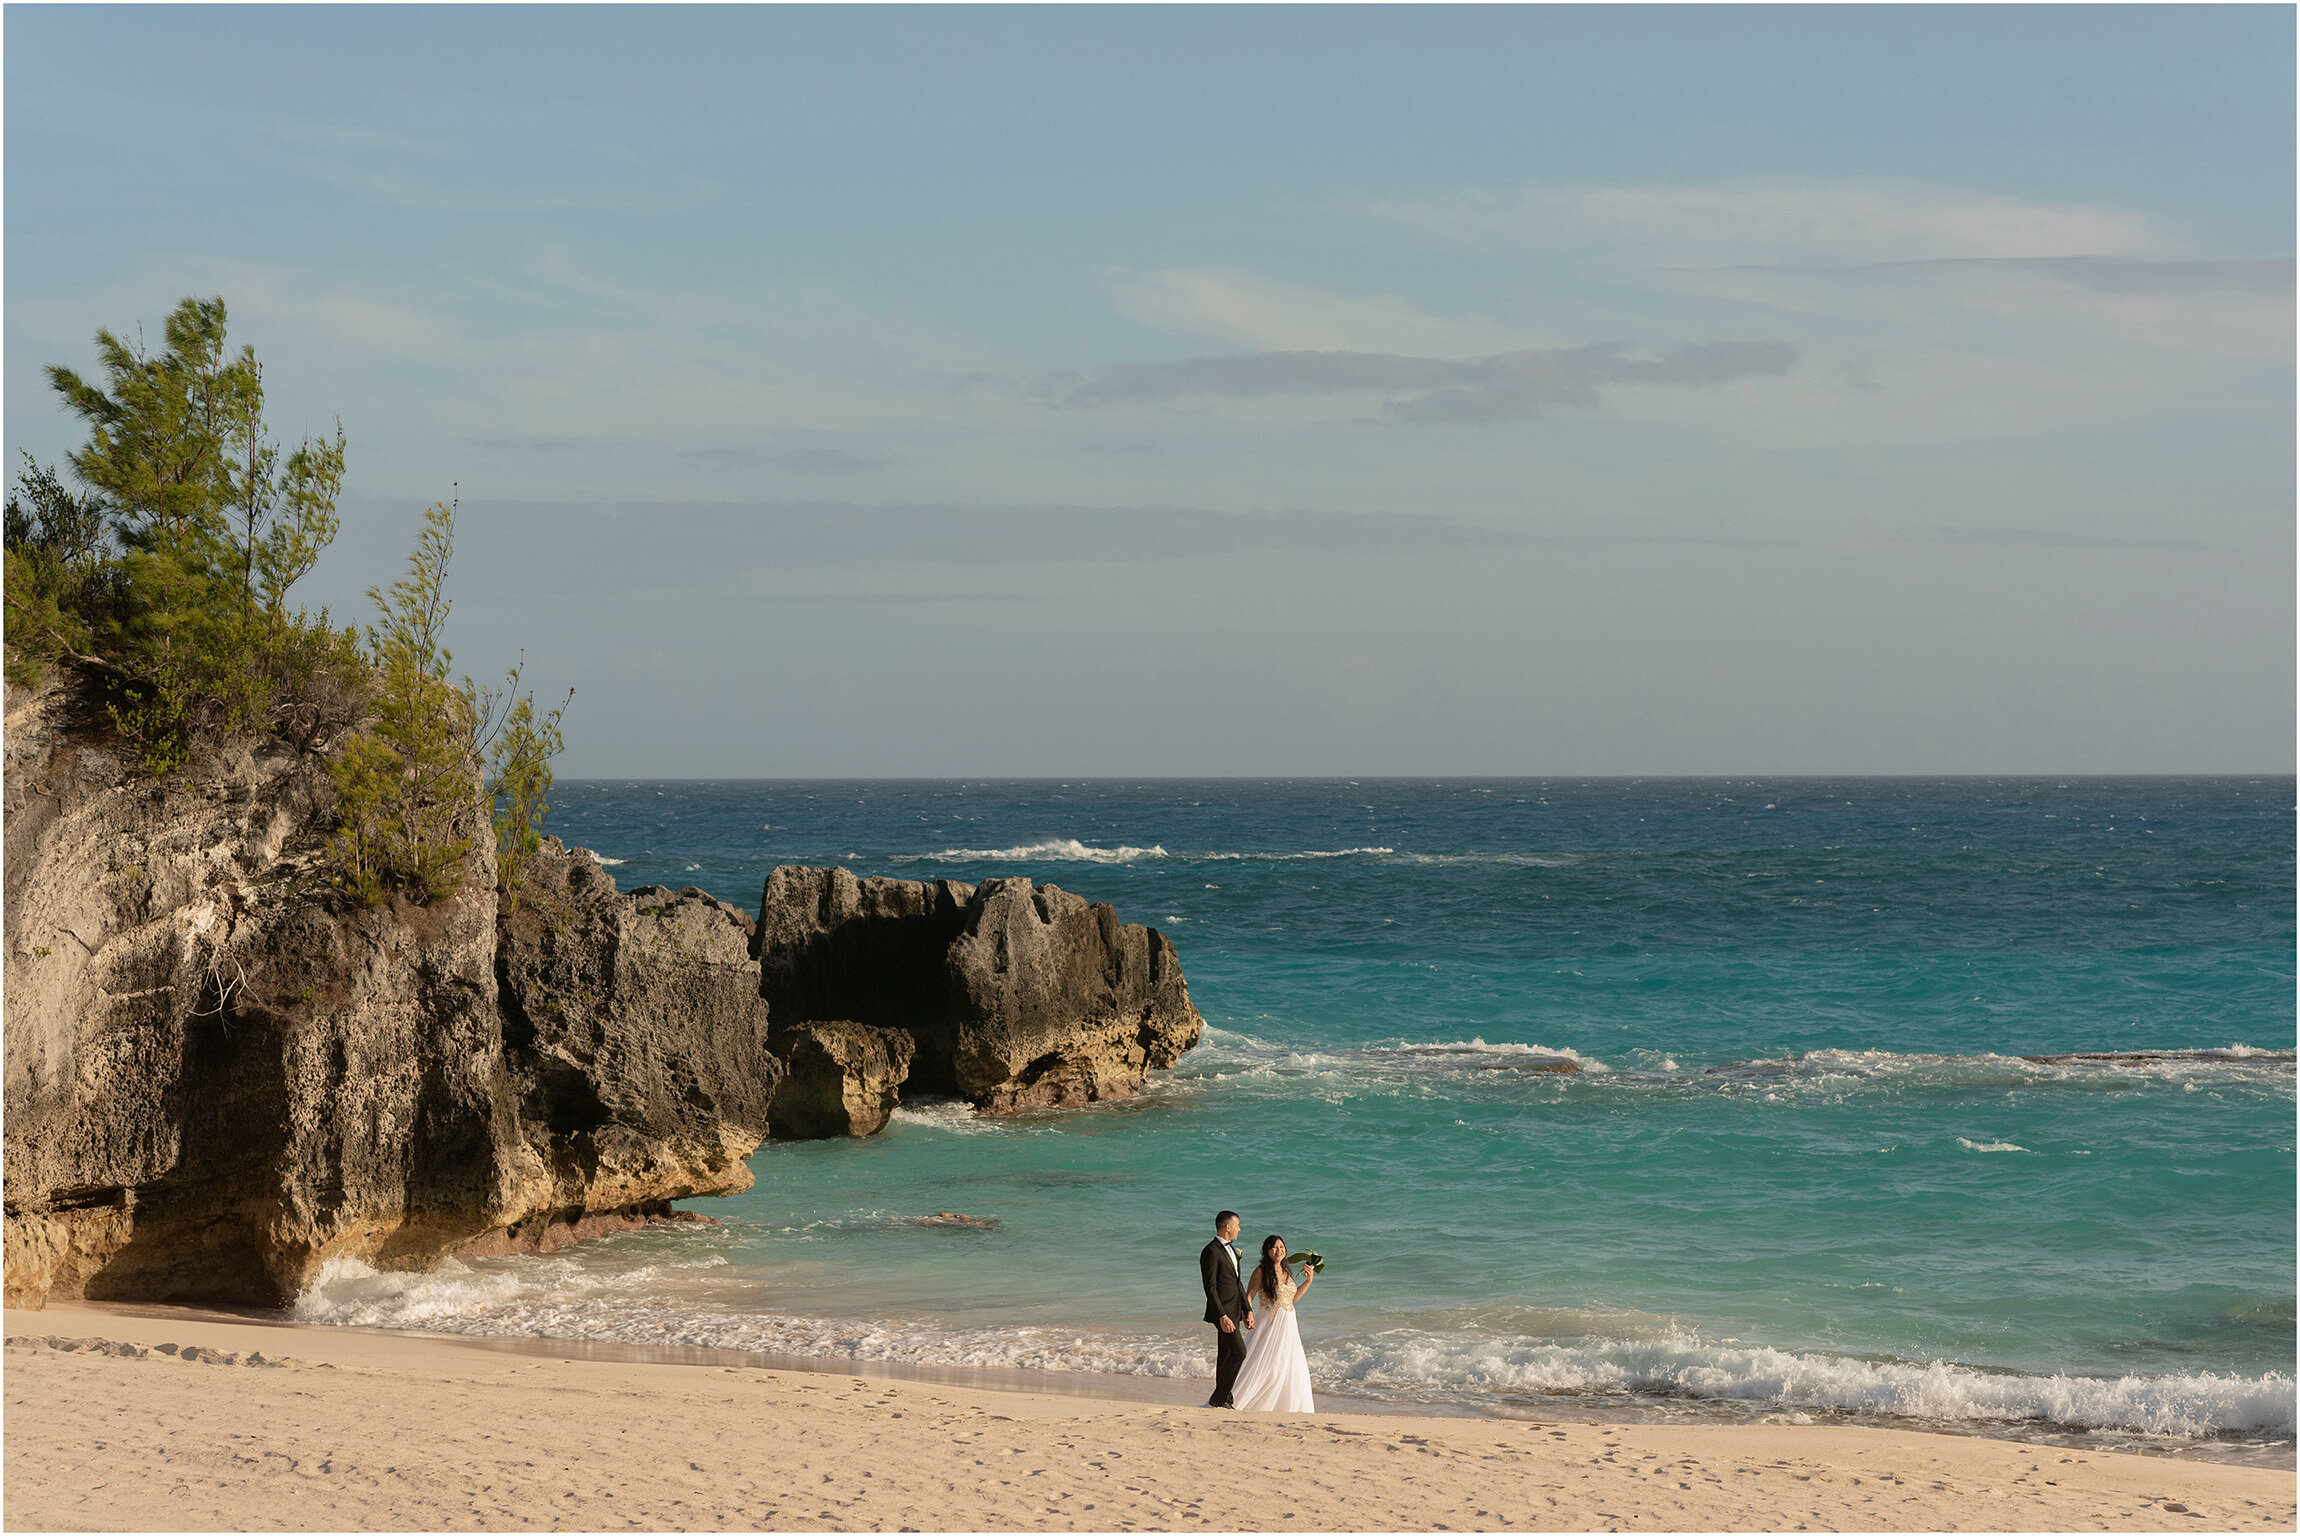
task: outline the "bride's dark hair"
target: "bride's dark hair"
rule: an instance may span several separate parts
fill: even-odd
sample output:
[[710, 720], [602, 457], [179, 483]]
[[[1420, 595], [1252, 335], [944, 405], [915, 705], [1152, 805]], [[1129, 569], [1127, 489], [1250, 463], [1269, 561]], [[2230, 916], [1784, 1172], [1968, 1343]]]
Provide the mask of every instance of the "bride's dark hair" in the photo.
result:
[[1257, 1271], [1263, 1293], [1275, 1303], [1277, 1299], [1278, 1265], [1273, 1256], [1273, 1249], [1284, 1241], [1281, 1235], [1271, 1234], [1263, 1240], [1260, 1251], [1261, 1259]]

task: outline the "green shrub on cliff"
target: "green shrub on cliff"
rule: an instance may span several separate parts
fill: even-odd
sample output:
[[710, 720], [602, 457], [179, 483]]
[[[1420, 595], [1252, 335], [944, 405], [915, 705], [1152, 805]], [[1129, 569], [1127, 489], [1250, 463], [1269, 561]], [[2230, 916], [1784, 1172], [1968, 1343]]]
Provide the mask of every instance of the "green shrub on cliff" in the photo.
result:
[[53, 661], [71, 664], [98, 685], [107, 714], [154, 775], [183, 766], [198, 749], [253, 732], [273, 732], [306, 752], [332, 751], [327, 768], [339, 792], [339, 828], [332, 842], [339, 887], [369, 905], [397, 892], [427, 903], [453, 892], [485, 820], [492, 820], [503, 892], [515, 905], [518, 877], [539, 846], [565, 704], [540, 715], [515, 666], [501, 692], [449, 683], [444, 582], [453, 546], [455, 508], [434, 504], [405, 574], [386, 589], [369, 589], [379, 620], [363, 633], [287, 605], [290, 592], [337, 535], [346, 450], [343, 428], [284, 449], [265, 428], [263, 370], [251, 348], [228, 349], [224, 300], [186, 298], [166, 320], [159, 353], [100, 329], [94, 377], [50, 366], [47, 379], [90, 435], [66, 461], [85, 492], [74, 492], [28, 454], [5, 508], [5, 605], [8, 681], [29, 687]]
[[34, 686], [46, 672], [40, 657], [58, 650], [84, 651], [90, 642], [85, 612], [103, 603], [101, 594], [91, 589], [107, 579], [103, 514], [92, 497], [74, 495], [26, 452], [23, 468], [5, 503], [5, 599], [9, 639], [8, 680], [19, 686]]
[[508, 906], [516, 911], [527, 866], [541, 847], [542, 824], [550, 809], [546, 799], [554, 782], [551, 761], [564, 747], [560, 723], [574, 690], [548, 713], [538, 715], [531, 692], [521, 689], [525, 656], [508, 672], [502, 690], [478, 689], [466, 679], [465, 687], [476, 718], [484, 722], [479, 734], [487, 765], [484, 793], [490, 807], [498, 860], [498, 889]]
[[375, 905], [395, 890], [426, 904], [455, 891], [474, 839], [468, 828], [478, 797], [471, 694], [446, 681], [451, 658], [442, 640], [450, 605], [443, 588], [453, 545], [455, 508], [435, 502], [404, 575], [386, 589], [369, 589], [380, 618], [365, 634], [371, 720], [328, 765], [339, 794], [340, 827], [333, 844], [340, 886], [362, 902]]

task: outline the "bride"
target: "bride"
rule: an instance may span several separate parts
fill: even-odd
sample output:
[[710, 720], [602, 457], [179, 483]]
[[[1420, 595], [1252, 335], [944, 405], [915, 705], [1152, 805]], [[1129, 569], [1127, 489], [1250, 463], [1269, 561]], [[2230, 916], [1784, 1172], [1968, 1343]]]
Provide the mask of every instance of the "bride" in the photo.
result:
[[1297, 1287], [1285, 1263], [1286, 1245], [1282, 1237], [1271, 1234], [1262, 1244], [1261, 1257], [1247, 1290], [1248, 1303], [1255, 1308], [1255, 1324], [1246, 1357], [1234, 1382], [1233, 1399], [1235, 1408], [1297, 1413], [1314, 1413], [1311, 1383], [1295, 1316], [1296, 1301], [1313, 1285], [1316, 1275], [1306, 1269]]

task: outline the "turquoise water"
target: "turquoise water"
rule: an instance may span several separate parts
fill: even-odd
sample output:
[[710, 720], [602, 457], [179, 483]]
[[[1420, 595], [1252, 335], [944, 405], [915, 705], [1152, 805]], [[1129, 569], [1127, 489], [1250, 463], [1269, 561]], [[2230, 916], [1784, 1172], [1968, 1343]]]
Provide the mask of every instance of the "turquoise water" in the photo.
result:
[[[956, 1103], [911, 1103], [874, 1139], [763, 1147], [748, 1195], [700, 1204], [724, 1224], [410, 1279], [340, 1267], [304, 1302], [305, 1315], [348, 1322], [695, 1343], [879, 1359], [1192, 1375], [1211, 1369], [1193, 1265], [1216, 1207], [1330, 1258], [1302, 1326], [1321, 1387], [1507, 1412], [1570, 1408], [1857, 1418], [2273, 1455], [2291, 1446], [2294, 1392], [2294, 781], [2270, 779], [562, 784], [555, 830], [604, 856], [621, 885], [696, 885], [749, 909], [776, 863], [832, 864], [910, 879], [1022, 874], [1076, 891], [1172, 935], [1208, 1029], [1203, 1044], [1135, 1101], [986, 1121]], [[937, 1211], [992, 1218], [992, 1228], [919, 1225]], [[2144, 1053], [2136, 1060], [2025, 1061], [2071, 1053]], [[1584, 1069], [1567, 1076], [1524, 1069], [1563, 1054]]]

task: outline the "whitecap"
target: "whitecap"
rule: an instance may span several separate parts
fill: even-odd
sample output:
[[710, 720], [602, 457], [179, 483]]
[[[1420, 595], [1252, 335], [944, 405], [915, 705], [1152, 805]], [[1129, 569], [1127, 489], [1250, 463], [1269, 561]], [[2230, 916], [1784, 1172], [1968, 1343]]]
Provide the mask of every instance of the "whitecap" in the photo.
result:
[[[1525, 1059], [1529, 1061], [1560, 1060], [1573, 1063], [1584, 1072], [1605, 1073], [1611, 1070], [1604, 1062], [1585, 1056], [1573, 1048], [1504, 1041], [1489, 1044], [1479, 1036], [1466, 1041], [1434, 1042], [1401, 1042], [1390, 1050], [1401, 1056], [1454, 1064], [1472, 1063], [1475, 1058]], [[1383, 1048], [1372, 1048], [1366, 1054], [1380, 1054]]]
[[1023, 861], [1038, 862], [1084, 862], [1106, 864], [1128, 863], [1146, 859], [1162, 859], [1170, 856], [1162, 846], [1141, 847], [1125, 845], [1114, 848], [1093, 847], [1070, 837], [999, 849], [953, 848], [927, 854], [894, 856], [893, 863], [922, 861], [968, 863]]
[[2029, 1152], [2030, 1149], [2008, 1142], [1977, 1142], [1960, 1136], [1956, 1138], [1959, 1144], [1972, 1151], [1983, 1153], [2016, 1152]]

